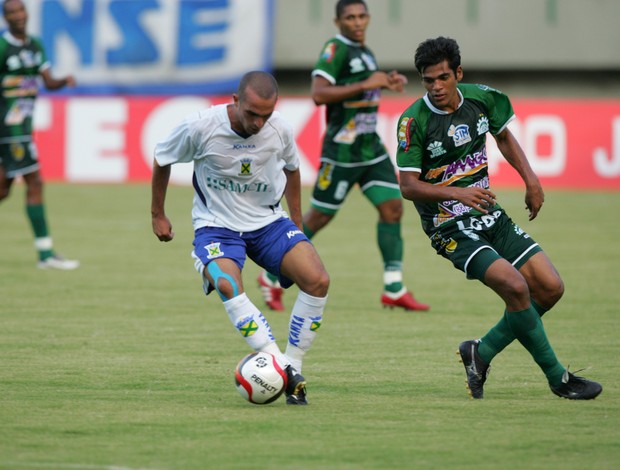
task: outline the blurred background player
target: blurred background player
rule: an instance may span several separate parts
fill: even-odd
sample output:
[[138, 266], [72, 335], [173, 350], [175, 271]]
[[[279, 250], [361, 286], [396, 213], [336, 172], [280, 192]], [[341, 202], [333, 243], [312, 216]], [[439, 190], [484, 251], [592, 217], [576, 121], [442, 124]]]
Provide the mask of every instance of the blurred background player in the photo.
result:
[[[233, 95], [234, 103], [215, 106], [189, 117], [172, 131], [169, 137], [156, 145], [152, 184], [152, 229], [160, 241], [171, 241], [174, 235], [164, 209], [166, 192], [172, 163], [193, 162], [195, 193], [192, 214], [195, 235], [193, 256], [196, 268], [202, 276], [206, 295], [215, 289], [220, 296], [231, 322], [254, 350], [272, 353], [287, 372], [288, 382], [286, 390], [287, 405], [307, 405], [305, 380], [301, 373], [303, 357], [310, 347], [321, 324], [329, 283], [329, 277], [314, 247], [302, 231], [299, 157], [292, 129], [274, 109], [278, 98], [277, 84], [273, 76], [264, 72], [250, 72], [241, 79], [237, 93]], [[279, 349], [266, 318], [245, 294], [242, 278], [242, 270], [247, 256], [265, 269], [278, 274], [279, 281], [286, 287], [297, 284], [299, 292], [291, 313], [287, 346], [284, 355]], [[284, 195], [287, 202], [290, 218], [279, 203]]]
[[26, 212], [35, 237], [35, 246], [39, 256], [38, 269], [50, 269], [71, 270], [79, 267], [79, 261], [61, 258], [54, 250], [46, 219], [43, 197], [43, 185], [37, 158], [37, 151], [32, 138], [32, 120], [35, 102], [38, 91], [38, 76], [42, 77], [45, 87], [49, 90], [55, 90], [67, 86], [75, 86], [75, 80], [71, 75], [57, 80], [51, 76], [51, 64], [47, 61], [43, 45], [39, 39], [28, 35], [26, 31], [28, 15], [22, 0], [4, 0], [3, 5], [3, 14], [9, 29], [0, 38], [0, 73], [1, 85], [0, 110], [2, 121], [0, 125], [0, 200], [8, 197], [15, 178], [22, 177], [26, 185]]
[[[335, 25], [341, 33], [326, 43], [312, 73], [312, 97], [316, 105], [327, 105], [327, 128], [323, 142], [321, 164], [315, 184], [309, 210], [303, 216], [303, 231], [310, 239], [332, 220], [344, 202], [349, 191], [357, 184], [364, 195], [378, 211], [377, 239], [384, 265], [382, 305], [410, 310], [428, 310], [429, 306], [417, 301], [404, 285], [402, 272], [403, 242], [401, 235], [402, 201], [395, 169], [385, 147], [376, 131], [378, 109], [382, 88], [402, 93], [407, 78], [395, 71], [388, 73], [379, 71], [373, 53], [365, 46], [366, 32], [370, 19], [366, 3], [362, 0], [339, 0], [336, 5]], [[284, 310], [281, 298], [283, 292], [275, 277], [263, 271], [257, 279], [265, 302], [272, 310]]]
[[558, 396], [570, 399], [593, 399], [602, 392], [601, 385], [570, 373], [558, 360], [547, 338], [541, 317], [559, 301], [564, 292], [564, 285], [557, 271], [540, 246], [507, 215], [490, 189], [486, 148], [486, 133], [492, 134], [503, 156], [518, 173], [526, 185], [525, 204], [531, 221], [536, 217], [543, 205], [544, 195], [540, 182], [508, 125], [515, 117], [511, 103], [506, 95], [488, 86], [458, 83], [463, 79], [459, 46], [454, 39], [440, 37], [421, 42], [415, 53], [415, 64], [427, 93], [405, 110], [399, 121], [397, 163], [400, 170], [400, 183], [403, 196], [415, 203], [424, 229], [437, 253], [450, 261], [470, 279], [478, 279], [495, 292], [505, 303], [505, 311], [499, 322], [479, 340], [463, 341], [458, 350], [465, 367], [469, 392], [473, 398], [481, 399], [492, 359], [516, 339], [524, 346], [545, 374], [552, 392]]

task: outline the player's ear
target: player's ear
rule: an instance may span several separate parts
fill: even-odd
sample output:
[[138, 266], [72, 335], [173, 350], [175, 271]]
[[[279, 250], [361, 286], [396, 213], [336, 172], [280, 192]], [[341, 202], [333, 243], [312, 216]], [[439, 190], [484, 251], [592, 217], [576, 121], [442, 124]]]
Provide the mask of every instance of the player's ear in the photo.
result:
[[456, 70], [456, 79], [459, 83], [463, 78], [463, 70], [461, 66], [459, 65]]

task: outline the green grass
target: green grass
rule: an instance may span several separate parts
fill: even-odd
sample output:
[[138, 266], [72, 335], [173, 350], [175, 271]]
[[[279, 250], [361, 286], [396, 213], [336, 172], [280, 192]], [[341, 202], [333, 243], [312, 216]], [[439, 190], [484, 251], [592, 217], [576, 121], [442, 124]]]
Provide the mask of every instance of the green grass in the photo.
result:
[[[469, 281], [431, 250], [413, 207], [407, 205], [404, 220], [406, 279], [420, 299], [433, 305], [430, 313], [409, 313], [379, 308], [381, 264], [375, 241], [375, 211], [355, 192], [336, 220], [314, 239], [333, 281], [321, 331], [304, 365], [311, 405], [304, 408], [286, 407], [282, 399], [269, 406], [252, 406], [240, 398], [232, 384], [235, 363], [249, 351], [231, 325], [217, 296], [205, 298], [191, 261], [190, 187], [171, 187], [167, 208], [176, 230], [176, 240], [163, 245], [151, 234], [148, 185], [98, 186], [49, 184], [46, 188], [48, 215], [58, 251], [81, 260], [83, 266], [75, 272], [44, 272], [36, 269], [32, 240], [23, 209], [23, 186], [16, 186], [11, 197], [0, 205], [2, 244], [0, 251], [0, 469], [207, 469], [246, 468], [371, 469], [423, 468], [428, 469], [612, 469], [620, 462], [619, 337], [618, 325], [620, 245], [618, 241], [620, 193], [548, 192], [545, 206], [537, 221], [527, 223], [521, 191], [499, 191], [500, 201], [516, 221], [541, 243], [564, 278], [567, 289], [563, 301], [544, 318], [548, 335], [560, 359], [574, 369], [592, 366], [584, 375], [603, 382], [605, 392], [593, 402], [572, 402], [552, 396], [539, 369], [517, 343], [495, 359], [483, 402], [467, 399], [463, 371], [454, 354], [459, 341], [482, 336], [504, 310], [498, 298], [477, 282]], [[244, 274], [249, 297], [263, 306], [254, 281], [259, 270], [249, 261]], [[288, 315], [266, 312], [283, 348]], [[296, 295], [293, 287], [284, 297], [289, 308]]]

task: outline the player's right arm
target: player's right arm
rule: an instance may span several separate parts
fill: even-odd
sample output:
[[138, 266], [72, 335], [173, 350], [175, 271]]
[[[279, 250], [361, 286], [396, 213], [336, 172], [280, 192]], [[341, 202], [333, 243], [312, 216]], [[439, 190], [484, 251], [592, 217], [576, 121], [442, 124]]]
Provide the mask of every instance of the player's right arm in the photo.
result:
[[395, 91], [402, 91], [404, 83], [397, 75], [393, 75], [380, 71], [376, 71], [363, 81], [340, 85], [335, 85], [322, 75], [314, 75], [311, 87], [311, 96], [316, 105], [330, 104], [340, 102], [358, 95], [365, 91], [380, 88]]
[[171, 241], [174, 236], [171, 223], [165, 213], [165, 202], [166, 194], [171, 172], [171, 165], [160, 166], [155, 159], [153, 164], [152, 187], [151, 213], [152, 219], [152, 228], [154, 233], [160, 241]]

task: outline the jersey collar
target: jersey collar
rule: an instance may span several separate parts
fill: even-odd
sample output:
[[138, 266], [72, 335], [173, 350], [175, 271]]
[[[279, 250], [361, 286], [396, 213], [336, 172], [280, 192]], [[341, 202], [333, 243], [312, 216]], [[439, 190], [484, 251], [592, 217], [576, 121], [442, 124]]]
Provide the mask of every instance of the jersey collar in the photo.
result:
[[350, 46], [358, 47], [362, 47], [362, 44], [358, 42], [355, 42], [349, 39], [343, 35], [341, 34], [337, 34], [336, 38], [341, 41]]
[[[423, 97], [424, 101], [431, 111], [437, 114], [444, 115], [452, 114], [448, 112], [435, 107], [432, 103], [427, 92]], [[458, 103], [457, 109], [459, 109], [462, 105], [464, 101], [463, 95], [459, 89], [457, 89], [457, 92], [460, 98], [459, 105]]]
[[20, 47], [26, 45], [30, 43], [30, 37], [28, 36], [27, 35], [26, 40], [23, 41], [19, 39], [14, 36], [8, 30], [3, 33], [3, 38], [9, 43], [14, 46], [16, 46]]

